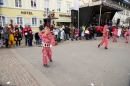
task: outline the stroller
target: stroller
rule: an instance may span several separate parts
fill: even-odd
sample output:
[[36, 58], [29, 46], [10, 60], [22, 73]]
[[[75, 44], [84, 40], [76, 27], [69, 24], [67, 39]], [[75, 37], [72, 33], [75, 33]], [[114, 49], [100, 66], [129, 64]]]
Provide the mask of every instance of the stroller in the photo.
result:
[[36, 32], [35, 35], [35, 40], [34, 44], [39, 45], [37, 44], [42, 44], [40, 42], [40, 38], [38, 34], [38, 32]]

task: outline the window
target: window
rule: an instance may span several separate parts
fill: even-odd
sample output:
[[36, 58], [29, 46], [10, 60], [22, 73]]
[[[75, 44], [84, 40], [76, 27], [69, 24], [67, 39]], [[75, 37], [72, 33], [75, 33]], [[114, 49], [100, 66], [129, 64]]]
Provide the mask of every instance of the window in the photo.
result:
[[15, 7], [22, 7], [22, 3], [21, 0], [15, 0]]
[[70, 12], [70, 8], [71, 4], [67, 2], [67, 12]]
[[44, 10], [50, 9], [49, 8], [49, 0], [44, 0]]
[[23, 25], [23, 17], [16, 17], [16, 23], [19, 25], [17, 26]]
[[5, 16], [1, 16], [0, 14], [0, 26], [4, 26], [6, 23]]
[[4, 5], [3, 0], [0, 0], [0, 5]]
[[37, 4], [36, 6], [36, 0], [31, 0], [31, 6], [32, 8], [36, 8]]
[[35, 18], [32, 18], [32, 26], [37, 26], [37, 18], [33, 17]]
[[59, 0], [57, 2], [57, 11], [61, 11], [61, 1]]

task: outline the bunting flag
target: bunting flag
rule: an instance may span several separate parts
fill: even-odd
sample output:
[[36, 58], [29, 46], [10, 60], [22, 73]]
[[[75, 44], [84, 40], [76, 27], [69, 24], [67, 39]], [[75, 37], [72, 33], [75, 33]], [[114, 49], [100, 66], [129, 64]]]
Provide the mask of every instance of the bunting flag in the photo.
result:
[[79, 10], [79, 0], [74, 0], [74, 10]]

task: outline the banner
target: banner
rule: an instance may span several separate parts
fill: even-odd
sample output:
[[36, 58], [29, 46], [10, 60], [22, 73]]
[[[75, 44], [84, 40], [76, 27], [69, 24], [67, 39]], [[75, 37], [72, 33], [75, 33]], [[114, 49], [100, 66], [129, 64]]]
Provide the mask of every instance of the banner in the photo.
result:
[[74, 0], [74, 10], [79, 10], [79, 0]]

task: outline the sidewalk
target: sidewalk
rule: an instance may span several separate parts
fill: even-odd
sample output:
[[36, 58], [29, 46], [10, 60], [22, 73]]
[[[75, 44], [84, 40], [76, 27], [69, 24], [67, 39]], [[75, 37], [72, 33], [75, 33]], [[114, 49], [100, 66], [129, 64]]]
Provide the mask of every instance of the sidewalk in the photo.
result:
[[40, 86], [38, 82], [36, 81], [34, 77], [32, 77], [32, 76], [22, 65], [17, 59], [13, 53], [12, 53], [10, 49], [0, 49], [0, 86]]

